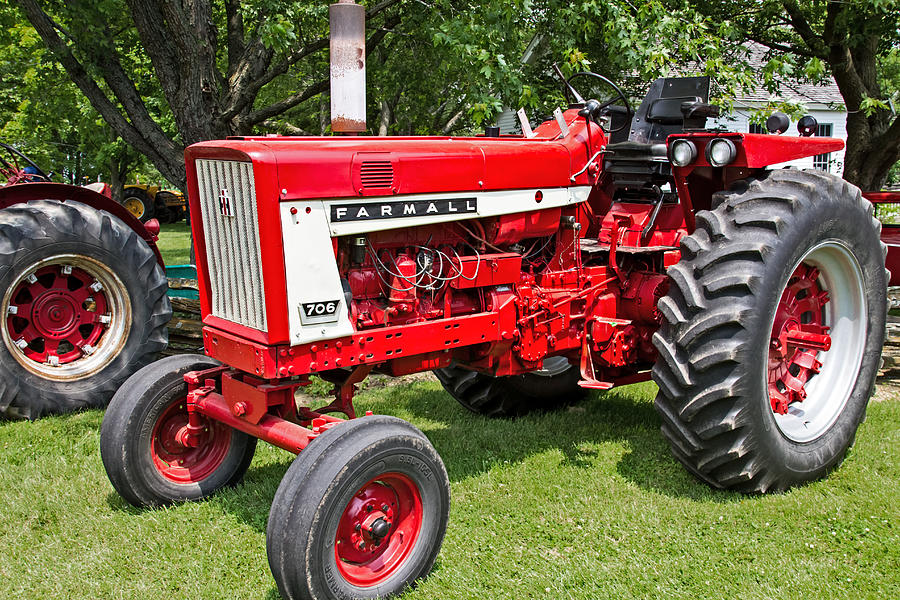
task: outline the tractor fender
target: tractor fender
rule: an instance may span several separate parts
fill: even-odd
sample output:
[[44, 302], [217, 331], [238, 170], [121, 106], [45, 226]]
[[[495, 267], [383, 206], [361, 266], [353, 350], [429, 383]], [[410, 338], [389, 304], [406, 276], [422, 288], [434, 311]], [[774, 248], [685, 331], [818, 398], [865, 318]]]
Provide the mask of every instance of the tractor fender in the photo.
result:
[[122, 206], [110, 198], [88, 188], [65, 184], [49, 182], [36, 182], [24, 184], [7, 186], [0, 189], [0, 210], [18, 204], [26, 203], [33, 200], [48, 199], [63, 201], [75, 201], [86, 205], [98, 210], [106, 211], [119, 219], [129, 227], [149, 245], [154, 254], [159, 265], [164, 268], [163, 259], [156, 244], [158, 229], [158, 224], [154, 231], [146, 226], [137, 219]]

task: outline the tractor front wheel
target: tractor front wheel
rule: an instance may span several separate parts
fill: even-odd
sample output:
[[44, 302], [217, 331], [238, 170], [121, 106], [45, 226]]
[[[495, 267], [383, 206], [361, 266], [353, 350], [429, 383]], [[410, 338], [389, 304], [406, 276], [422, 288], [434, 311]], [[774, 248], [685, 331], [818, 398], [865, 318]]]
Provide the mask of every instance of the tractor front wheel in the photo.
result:
[[133, 216], [143, 223], [154, 217], [155, 213], [154, 201], [145, 190], [138, 188], [127, 188], [124, 193], [124, 197], [122, 204]]
[[198, 446], [184, 446], [182, 433], [188, 425], [186, 373], [216, 367], [219, 363], [203, 355], [173, 355], [146, 366], [126, 381], [112, 399], [101, 426], [100, 443], [101, 457], [108, 476], [116, 491], [131, 504], [139, 507], [163, 505], [206, 497], [223, 487], [235, 484], [241, 480], [253, 457], [257, 439], [216, 421], [203, 418], [205, 426]]
[[879, 239], [880, 227], [870, 203], [862, 198], [858, 189], [829, 174], [780, 169], [738, 183], [713, 197], [713, 210], [697, 213], [697, 230], [681, 242], [682, 260], [668, 271], [673, 285], [658, 306], [666, 319], [653, 341], [660, 354], [652, 376], [660, 388], [655, 405], [663, 420], [662, 430], [675, 456], [693, 473], [712, 485], [752, 492], [781, 490], [822, 477], [841, 462], [854, 437], [874, 387], [885, 330], [887, 277], [884, 265], [885, 248]]
[[442, 461], [425, 436], [413, 426], [395, 417], [370, 416], [339, 424], [324, 432], [300, 453], [286, 473], [274, 497], [267, 526], [267, 555], [272, 572], [283, 598], [319, 599], [383, 598], [403, 591], [429, 572], [439, 552], [448, 521], [449, 507], [449, 481]]

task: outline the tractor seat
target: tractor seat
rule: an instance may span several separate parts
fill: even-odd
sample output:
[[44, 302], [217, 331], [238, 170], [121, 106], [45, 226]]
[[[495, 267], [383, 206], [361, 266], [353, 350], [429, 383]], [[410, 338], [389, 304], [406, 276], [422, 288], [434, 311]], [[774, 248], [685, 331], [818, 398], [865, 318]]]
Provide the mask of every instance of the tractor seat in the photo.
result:
[[[604, 171], [611, 175], [614, 186], [618, 189], [638, 190], [663, 183], [671, 177], [671, 169], [667, 157], [666, 138], [670, 135], [680, 133], [688, 129], [704, 129], [707, 117], [719, 116], [718, 106], [708, 105], [709, 77], [691, 77], [686, 78], [662, 78], [654, 81], [628, 127], [611, 133], [604, 153]], [[623, 116], [613, 111], [611, 128], [618, 128]]]

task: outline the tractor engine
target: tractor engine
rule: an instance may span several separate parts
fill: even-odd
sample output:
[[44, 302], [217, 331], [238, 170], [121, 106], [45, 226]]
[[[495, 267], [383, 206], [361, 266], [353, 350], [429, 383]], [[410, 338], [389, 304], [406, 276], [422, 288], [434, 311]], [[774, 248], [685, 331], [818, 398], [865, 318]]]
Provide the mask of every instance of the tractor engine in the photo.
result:
[[[544, 361], [555, 356], [581, 372], [581, 386], [607, 388], [623, 378], [646, 378], [656, 354], [649, 340], [661, 321], [655, 302], [667, 291], [665, 268], [678, 260], [677, 242], [684, 230], [683, 214], [671, 196], [657, 188], [634, 190], [618, 202], [615, 184], [597, 186], [598, 155], [588, 151], [606, 142], [604, 130], [572, 109], [558, 121], [541, 124], [532, 143], [504, 138], [393, 138], [384, 140], [251, 138], [193, 145], [187, 152], [198, 224], [197, 240], [207, 343], [213, 356], [233, 362], [243, 338], [264, 345], [243, 368], [266, 378], [320, 374], [340, 379], [339, 371], [363, 367], [395, 375], [456, 365], [495, 376], [517, 375], [541, 369]], [[654, 232], [645, 235], [651, 213]], [[572, 131], [563, 139], [561, 126]]]

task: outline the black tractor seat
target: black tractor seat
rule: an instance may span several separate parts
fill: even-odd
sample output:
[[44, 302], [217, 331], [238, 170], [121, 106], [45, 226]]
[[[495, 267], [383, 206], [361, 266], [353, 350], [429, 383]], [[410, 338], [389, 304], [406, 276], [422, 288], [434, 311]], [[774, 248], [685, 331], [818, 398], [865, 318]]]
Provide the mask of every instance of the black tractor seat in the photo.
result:
[[[611, 177], [614, 188], [632, 192], [663, 185], [671, 179], [671, 168], [667, 157], [666, 138], [670, 135], [689, 130], [702, 130], [705, 126], [707, 117], [718, 116], [719, 110], [717, 106], [707, 104], [709, 92], [709, 77], [690, 77], [686, 78], [661, 78], [652, 83], [648, 92], [632, 119], [630, 126], [611, 134], [604, 153], [604, 171]], [[613, 128], [618, 127], [616, 120], [622, 116], [612, 112]]]

